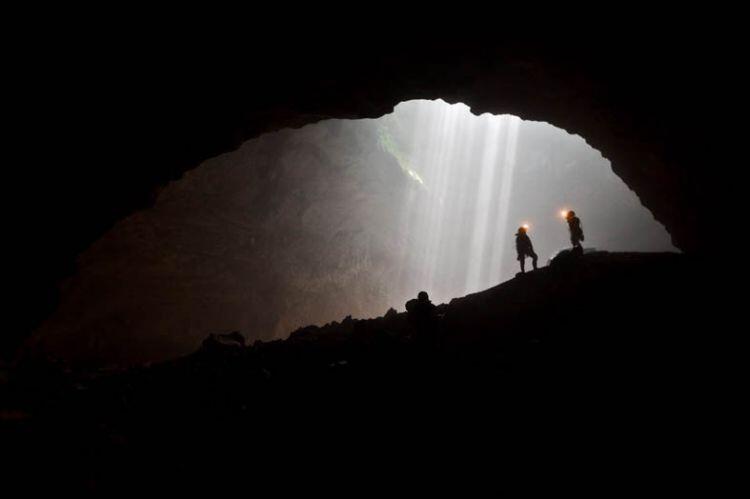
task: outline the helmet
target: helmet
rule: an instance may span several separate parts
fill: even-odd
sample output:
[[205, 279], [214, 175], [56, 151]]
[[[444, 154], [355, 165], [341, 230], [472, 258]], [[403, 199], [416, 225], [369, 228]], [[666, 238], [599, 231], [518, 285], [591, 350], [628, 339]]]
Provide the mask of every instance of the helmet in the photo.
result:
[[429, 298], [428, 293], [424, 291], [420, 291], [418, 294], [418, 299], [424, 301], [428, 300]]

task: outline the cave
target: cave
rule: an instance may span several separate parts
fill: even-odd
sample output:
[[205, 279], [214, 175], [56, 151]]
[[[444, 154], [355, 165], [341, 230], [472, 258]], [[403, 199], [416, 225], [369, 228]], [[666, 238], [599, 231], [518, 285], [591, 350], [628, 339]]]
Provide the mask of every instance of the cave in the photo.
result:
[[[696, 95], [715, 87], [710, 70], [694, 71], [693, 54], [705, 54], [709, 49], [686, 40], [679, 50], [645, 35], [642, 39], [607, 37], [608, 42], [598, 47], [576, 37], [563, 46], [531, 41], [503, 43], [487, 38], [424, 45], [405, 43], [358, 44], [356, 50], [331, 51], [332, 39], [313, 37], [303, 52], [276, 57], [272, 52], [255, 54], [254, 64], [245, 67], [234, 62], [242, 59], [238, 46], [218, 40], [206, 50], [194, 50], [190, 43], [169, 55], [170, 66], [160, 66], [159, 42], [123, 46], [115, 43], [109, 57], [96, 57], [93, 51], [71, 51], [71, 78], [60, 82], [54, 94], [68, 97], [40, 103], [38, 113], [59, 131], [17, 181], [25, 212], [17, 227], [18, 243], [12, 247], [24, 272], [12, 275], [17, 303], [11, 316], [16, 327], [3, 336], [3, 351], [6, 359], [57, 306], [59, 281], [74, 272], [75, 258], [119, 219], [151, 205], [162, 186], [209, 158], [239, 147], [244, 141], [265, 132], [297, 127], [329, 118], [347, 119], [374, 118], [390, 113], [397, 103], [415, 99], [440, 99], [469, 106], [475, 114], [514, 115], [526, 120], [543, 121], [584, 138], [611, 161], [613, 169], [671, 234], [676, 247], [691, 254], [704, 254], [710, 243], [702, 227], [711, 226], [710, 207], [716, 206], [717, 177], [702, 175], [702, 167], [715, 161], [714, 137], [698, 124], [711, 122], [704, 109], [685, 105]], [[99, 84], [92, 88], [81, 83], [92, 78], [95, 68]], [[209, 68], [224, 67], [221, 77], [214, 77]], [[256, 77], [255, 68], [265, 68], [262, 78]], [[306, 54], [325, 55], [310, 59]]]
[[566, 225], [556, 214], [561, 207], [574, 205], [585, 221], [589, 251], [676, 251], [666, 231], [613, 172], [608, 162], [581, 137], [575, 137], [546, 123], [528, 122], [512, 116], [473, 115], [467, 106], [439, 101], [402, 102], [387, 116], [365, 120], [326, 120], [297, 129], [270, 133], [244, 143], [236, 151], [211, 159], [165, 187], [150, 207], [121, 221], [79, 256], [76, 271], [62, 284], [59, 308], [30, 338], [28, 351], [70, 361], [109, 364], [127, 364], [162, 361], [194, 352], [209, 333], [239, 331], [250, 341], [284, 339], [294, 330], [313, 324], [321, 325], [351, 316], [360, 320], [380, 316], [390, 308], [402, 310], [404, 303], [425, 288], [437, 304], [483, 290], [514, 277], [518, 269], [512, 235], [520, 225], [528, 225], [543, 265], [567, 245]]
[[[731, 131], [734, 91], [728, 76], [736, 65], [735, 44], [720, 37], [696, 37], [692, 25], [654, 16], [619, 28], [587, 22], [585, 28], [524, 22], [525, 36], [481, 30], [474, 22], [441, 37], [429, 22], [385, 21], [377, 38], [361, 20], [346, 44], [342, 25], [260, 29], [260, 16], [241, 29], [221, 28], [165, 37], [162, 29], [81, 31], [44, 45], [18, 72], [28, 78], [15, 95], [20, 112], [13, 182], [10, 326], [1, 333], [0, 416], [4, 440], [19, 466], [11, 475], [26, 488], [141, 492], [154, 484], [164, 490], [216, 490], [219, 482], [242, 486], [250, 475], [260, 485], [298, 472], [304, 485], [329, 474], [383, 476], [383, 454], [399, 470], [449, 463], [458, 475], [475, 464], [501, 469], [500, 457], [478, 462], [491, 449], [512, 460], [526, 452], [556, 447], [557, 469], [581, 462], [559, 454], [561, 448], [582, 450], [591, 474], [618, 484], [661, 479], [666, 486], [709, 469], [725, 395], [733, 388], [724, 373], [730, 349], [714, 259], [717, 232], [722, 231], [725, 175], [716, 167]], [[434, 292], [442, 337], [422, 344], [403, 302], [427, 286], [442, 287], [419, 272], [392, 297], [356, 274], [339, 289], [356, 289], [339, 307], [299, 301], [285, 305], [303, 313], [285, 323], [283, 314], [224, 315], [220, 306], [204, 316], [192, 301], [185, 337], [165, 333], [157, 345], [143, 341], [175, 318], [158, 294], [142, 296], [145, 288], [114, 283], [111, 277], [149, 282], [148, 257], [138, 260], [138, 273], [120, 265], [157, 240], [180, 245], [180, 225], [167, 222], [209, 194], [220, 207], [249, 184], [212, 178], [210, 171], [238, 171], [236, 158], [269, 153], [262, 145], [316, 134], [330, 139], [398, 113], [402, 102], [437, 101], [480, 119], [547, 127], [582, 144], [634, 210], [642, 240], [628, 248], [628, 234], [614, 235], [577, 259], [556, 251], [568, 244], [559, 210], [578, 208], [580, 200], [555, 200], [542, 217], [509, 212], [506, 233], [526, 223], [540, 255], [541, 269], [516, 277], [513, 258], [494, 267], [492, 254], [463, 277], [498, 269], [491, 281], [463, 279], [461, 285]], [[112, 342], [98, 342], [95, 334], [74, 335], [72, 350], [94, 352], [124, 365], [112, 371], [95, 362], [74, 366], [29, 354], [38, 336], [62, 338], [77, 322], [106, 312], [107, 292], [150, 322], [142, 336], [126, 333], [145, 323], [95, 323], [116, 332]], [[197, 212], [195, 229], [213, 265], [171, 260], [207, 282], [236, 274], [221, 247], [239, 247], [251, 254], [263, 238], [243, 229], [243, 240], [224, 240]], [[304, 191], [321, 183], [321, 170], [267, 162], [272, 168], [245, 171], [306, 186], [277, 206], [269, 189], [262, 216], [304, 206], [317, 210]], [[388, 168], [361, 170], [375, 183], [388, 174], [416, 193], [429, 178], [383, 140], [369, 152]], [[254, 311], [279, 309], [238, 281], [234, 291], [215, 300], [255, 300]], [[404, 206], [387, 202], [394, 189], [384, 189], [375, 210], [361, 210], [363, 219]], [[593, 206], [580, 210], [585, 231], [603, 214]], [[160, 296], [189, 297], [191, 291], [174, 283]], [[341, 248], [357, 248], [356, 234], [341, 231]], [[226, 332], [256, 328], [246, 345]], [[313, 284], [316, 270], [297, 263], [305, 284]], [[289, 232], [280, 231], [277, 248], [295, 248]], [[301, 243], [307, 251], [322, 253], [312, 240]], [[266, 280], [286, 291], [284, 278]], [[178, 259], [185, 255], [173, 250], [161, 252]], [[351, 269], [362, 263], [353, 251]], [[158, 213], [163, 225], [147, 223]]]

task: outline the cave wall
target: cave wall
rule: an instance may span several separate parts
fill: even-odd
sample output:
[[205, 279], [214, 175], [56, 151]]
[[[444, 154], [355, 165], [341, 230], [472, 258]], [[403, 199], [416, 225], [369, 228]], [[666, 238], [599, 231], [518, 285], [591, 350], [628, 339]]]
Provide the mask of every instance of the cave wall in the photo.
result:
[[475, 113], [513, 114], [525, 119], [545, 121], [582, 136], [611, 160], [613, 169], [672, 234], [676, 246], [690, 253], [703, 253], [711, 243], [699, 228], [709, 225], [711, 216], [703, 207], [712, 203], [716, 183], [701, 173], [713, 155], [716, 139], [695, 123], [708, 123], [713, 110], [694, 104], [722, 87], [722, 67], [714, 43], [628, 30], [620, 34], [597, 32], [595, 36], [567, 37], [563, 39], [475, 37], [404, 36], [367, 39], [362, 35], [345, 44], [342, 36], [306, 36], [276, 44], [279, 34], [255, 33], [228, 40], [203, 37], [176, 42], [125, 36], [120, 39], [76, 39], [76, 43], [49, 49], [33, 63], [41, 68], [30, 89], [40, 104], [27, 114], [36, 126], [26, 137], [33, 147], [24, 149], [15, 194], [23, 200], [23, 215], [12, 228], [20, 277], [11, 284], [14, 290], [13, 325], [2, 337], [2, 353], [10, 352], [57, 305], [57, 282], [72, 270], [76, 256], [119, 219], [150, 204], [161, 187], [208, 158], [238, 147], [242, 142], [263, 132], [312, 123], [328, 117], [351, 118], [376, 117], [387, 113], [400, 101], [418, 98], [440, 98], [469, 105]]
[[348, 122], [330, 120], [302, 128], [267, 134], [243, 144], [238, 150], [213, 158], [165, 187], [152, 207], [124, 218], [79, 256], [75, 274], [62, 282], [60, 306], [29, 339], [23, 353], [36, 357], [53, 358], [79, 365], [129, 365], [168, 359], [195, 351], [209, 333], [240, 331], [250, 341], [284, 338], [295, 329], [313, 323], [322, 324], [351, 315], [362, 319], [381, 315], [393, 304], [392, 295], [407, 296], [397, 288], [404, 236], [400, 219], [405, 196], [418, 185], [378, 142], [378, 124], [371, 120]]
[[26, 353], [90, 366], [139, 364], [173, 358], [195, 351], [209, 333], [239, 331], [250, 341], [285, 338], [298, 327], [329, 322], [350, 315], [356, 318], [380, 317], [390, 306], [399, 310], [420, 290], [427, 290], [436, 304], [488, 288], [513, 277], [518, 270], [513, 234], [520, 223], [528, 222], [542, 265], [568, 243], [568, 229], [557, 213], [562, 206], [574, 206], [584, 221], [588, 247], [617, 251], [674, 251], [666, 232], [613, 173], [608, 162], [582, 139], [544, 123], [522, 121], [512, 116], [472, 115], [466, 106], [434, 101], [401, 102], [393, 113], [376, 120], [327, 120], [297, 129], [264, 134], [233, 151], [208, 160], [163, 188], [153, 206], [126, 217], [78, 256], [76, 272], [62, 283], [60, 305], [27, 342]]

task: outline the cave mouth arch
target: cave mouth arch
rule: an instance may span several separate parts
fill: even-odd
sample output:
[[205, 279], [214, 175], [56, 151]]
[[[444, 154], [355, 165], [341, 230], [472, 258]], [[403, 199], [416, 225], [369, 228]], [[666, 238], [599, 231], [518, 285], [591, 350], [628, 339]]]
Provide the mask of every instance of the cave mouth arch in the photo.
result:
[[[544, 261], [568, 244], [565, 225], [557, 215], [561, 208], [574, 207], [585, 218], [590, 229], [588, 247], [617, 251], [675, 251], [666, 231], [641, 204], [639, 200], [612, 171], [611, 164], [580, 136], [570, 134], [548, 123], [524, 120], [512, 115], [473, 114], [469, 107], [461, 103], [449, 104], [439, 99], [410, 101], [398, 104], [392, 113], [378, 120], [381, 139], [402, 168], [414, 178], [423, 192], [419, 203], [413, 192], [403, 206], [408, 226], [405, 232], [417, 240], [407, 244], [411, 253], [403, 258], [430, 262], [401, 285], [406, 289], [418, 282], [433, 291], [438, 301], [447, 301], [454, 297], [481, 290], [513, 277], [518, 270], [512, 235], [520, 225], [528, 225], [539, 254]], [[412, 262], [411, 267], [419, 267], [419, 262]]]
[[164, 188], [153, 207], [124, 219], [80, 256], [79, 272], [66, 282], [59, 309], [35, 336], [57, 351], [123, 362], [160, 359], [192, 351], [209, 332], [240, 330], [252, 340], [282, 337], [301, 326], [345, 318], [381, 316], [389, 307], [402, 308], [405, 300], [425, 288], [437, 302], [480, 290], [512, 277], [517, 269], [512, 237], [519, 224], [528, 223], [541, 263], [567, 244], [567, 229], [557, 215], [560, 208], [574, 207], [584, 220], [589, 245], [608, 250], [672, 250], [669, 236], [611, 169], [608, 161], [582, 139], [546, 123], [526, 121], [514, 116], [474, 115], [467, 105], [425, 100], [400, 103], [393, 112], [377, 119], [326, 120], [299, 128], [269, 133], [248, 141], [235, 151], [210, 159]]

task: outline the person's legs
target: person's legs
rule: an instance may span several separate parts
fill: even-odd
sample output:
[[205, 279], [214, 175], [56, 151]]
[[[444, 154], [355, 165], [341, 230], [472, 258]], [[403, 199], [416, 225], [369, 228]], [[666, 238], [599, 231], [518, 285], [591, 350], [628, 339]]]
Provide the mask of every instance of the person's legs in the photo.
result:
[[536, 270], [538, 269], [537, 264], [538, 258], [536, 253], [534, 252], [532, 252], [530, 256], [531, 256], [532, 260], [533, 269]]
[[520, 263], [521, 273], [525, 273], [525, 257], [526, 256], [522, 255], [518, 257], [519, 263]]
[[580, 248], [582, 251], [582, 244], [583, 236], [582, 232], [576, 232], [572, 234], [571, 235], [571, 241], [573, 245], [576, 248]]

